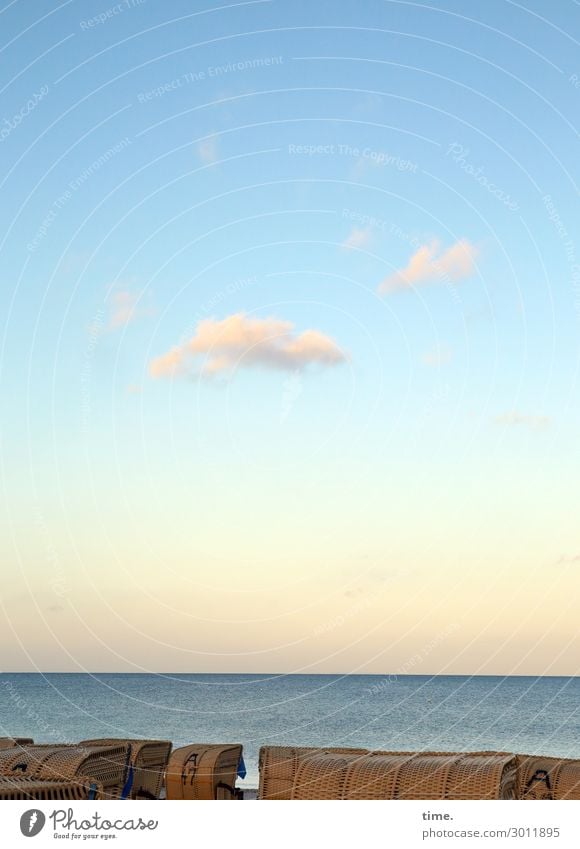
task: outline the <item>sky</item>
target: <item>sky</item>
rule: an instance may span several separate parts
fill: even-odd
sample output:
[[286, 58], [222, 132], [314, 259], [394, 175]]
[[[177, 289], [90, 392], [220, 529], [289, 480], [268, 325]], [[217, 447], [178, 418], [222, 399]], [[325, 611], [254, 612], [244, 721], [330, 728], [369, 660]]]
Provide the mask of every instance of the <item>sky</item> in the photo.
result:
[[580, 9], [577, 3], [370, 0], [366, 2], [255, 0], [233, 4], [197, 1], [4, 0], [0, 13], [0, 250], [3, 284], [0, 288], [0, 669], [7, 671], [114, 671], [579, 675], [580, 479], [580, 234], [578, 230], [578, 117], [580, 106]]

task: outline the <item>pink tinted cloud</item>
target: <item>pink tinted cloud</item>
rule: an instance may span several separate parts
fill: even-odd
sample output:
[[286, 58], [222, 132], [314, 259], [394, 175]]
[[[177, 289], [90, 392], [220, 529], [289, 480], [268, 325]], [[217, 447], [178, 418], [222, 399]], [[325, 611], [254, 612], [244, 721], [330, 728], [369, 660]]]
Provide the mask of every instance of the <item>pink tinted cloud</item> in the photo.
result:
[[109, 300], [109, 311], [110, 311], [108, 324], [111, 331], [127, 325], [139, 318], [152, 314], [152, 310], [146, 307], [138, 305], [141, 298], [139, 294], [126, 290], [117, 290], [112, 293]]
[[194, 336], [184, 344], [174, 347], [164, 354], [151, 361], [149, 371], [153, 379], [188, 374], [197, 361], [201, 374], [212, 375], [231, 371], [235, 368], [254, 366], [293, 371], [302, 369], [312, 364], [331, 366], [345, 363], [347, 356], [330, 337], [317, 330], [312, 329], [296, 334], [293, 323], [271, 317], [266, 319], [249, 318], [243, 312], [226, 317], [222, 320], [207, 319], [199, 322]]
[[116, 291], [111, 296], [111, 313], [109, 323], [111, 328], [116, 328], [128, 324], [135, 318], [136, 310], [136, 306], [138, 299], [137, 295], [128, 291]]
[[421, 246], [411, 257], [406, 267], [399, 270], [382, 281], [378, 288], [379, 293], [387, 293], [415, 286], [439, 279], [443, 281], [447, 280], [455, 282], [470, 276], [475, 272], [475, 262], [479, 253], [478, 249], [467, 240], [463, 239], [458, 241], [442, 252], [440, 243], [437, 239]]
[[364, 228], [353, 227], [353, 228], [347, 238], [342, 242], [342, 247], [350, 250], [365, 247], [370, 244], [372, 237], [372, 231], [368, 228], [364, 229]]

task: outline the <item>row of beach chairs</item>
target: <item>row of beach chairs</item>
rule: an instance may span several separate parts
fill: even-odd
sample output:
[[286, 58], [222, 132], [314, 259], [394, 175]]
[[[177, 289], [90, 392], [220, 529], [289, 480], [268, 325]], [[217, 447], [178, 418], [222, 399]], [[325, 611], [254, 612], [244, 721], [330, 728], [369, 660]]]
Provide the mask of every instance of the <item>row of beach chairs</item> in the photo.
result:
[[[467, 799], [476, 800], [509, 799], [580, 799], [580, 760], [575, 760], [492, 752], [471, 753], [395, 752], [347, 749], [265, 746], [260, 751], [258, 800], [273, 800]], [[0, 738], [0, 799], [71, 799], [139, 799], [230, 800], [243, 798], [243, 792], [236, 788], [236, 778], [245, 775], [242, 746], [238, 744], [193, 744], [173, 750], [170, 742], [157, 740], [95, 739], [73, 744], [36, 744], [26, 738]]]
[[173, 750], [169, 741], [102, 738], [82, 741], [77, 744], [34, 744], [30, 738], [0, 738], [0, 799], [158, 799], [163, 795], [169, 799], [219, 800], [236, 798], [240, 795], [235, 786], [237, 776], [245, 774], [241, 745], [192, 744]]
[[454, 799], [483, 800], [506, 799], [580, 799], [580, 760], [563, 759], [493, 752], [470, 753], [428, 752], [392, 752], [357, 749], [326, 749], [279, 747], [263, 747], [260, 752], [260, 799], [393, 800], [397, 799], [434, 800]]

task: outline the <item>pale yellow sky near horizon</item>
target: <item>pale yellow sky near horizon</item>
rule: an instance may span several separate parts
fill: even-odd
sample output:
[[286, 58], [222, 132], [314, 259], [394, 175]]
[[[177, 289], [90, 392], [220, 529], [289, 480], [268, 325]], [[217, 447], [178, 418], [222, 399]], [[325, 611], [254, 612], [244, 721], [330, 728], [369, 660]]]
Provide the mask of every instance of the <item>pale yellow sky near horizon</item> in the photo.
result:
[[[239, 480], [239, 488], [225, 486], [212, 470], [201, 466], [193, 483], [175, 478], [170, 509], [163, 509], [163, 489], [127, 479], [104, 500], [72, 485], [80, 476], [65, 477], [62, 503], [53, 498], [39, 499], [32, 512], [26, 509], [26, 493], [13, 492], [0, 542], [3, 578], [0, 614], [1, 665], [5, 671], [319, 672], [396, 674], [579, 674], [580, 642], [577, 611], [580, 586], [574, 468], [557, 463], [532, 466], [526, 458], [464, 458], [463, 462], [434, 461], [428, 470], [411, 462], [367, 462], [354, 450], [336, 465], [320, 462], [301, 477], [282, 469], [230, 468], [227, 480]], [[188, 500], [188, 493], [200, 490], [207, 497]]]
[[[503, 521], [481, 515], [473, 520], [474, 499], [465, 513], [446, 516], [446, 503], [416, 513], [424, 534], [415, 536], [392, 518], [382, 526], [363, 513], [331, 534], [332, 522], [325, 529], [321, 511], [299, 537], [289, 531], [299, 520], [292, 515], [261, 537], [257, 525], [252, 547], [250, 528], [245, 558], [234, 553], [244, 535], [196, 537], [196, 544], [175, 540], [161, 559], [162, 535], [159, 529], [143, 534], [142, 539], [78, 534], [69, 538], [45, 517], [18, 539], [21, 564], [4, 583], [0, 616], [3, 671], [110, 671], [573, 675], [580, 674], [580, 638], [577, 621], [580, 564], [575, 557], [546, 543], [543, 527], [529, 527], [527, 552], [519, 547], [526, 517], [505, 514]], [[573, 537], [572, 514], [560, 518], [559, 539]], [[2, 560], [18, 560], [4, 540]], [[278, 539], [288, 540], [284, 551]], [[213, 556], [203, 549], [213, 545]]]

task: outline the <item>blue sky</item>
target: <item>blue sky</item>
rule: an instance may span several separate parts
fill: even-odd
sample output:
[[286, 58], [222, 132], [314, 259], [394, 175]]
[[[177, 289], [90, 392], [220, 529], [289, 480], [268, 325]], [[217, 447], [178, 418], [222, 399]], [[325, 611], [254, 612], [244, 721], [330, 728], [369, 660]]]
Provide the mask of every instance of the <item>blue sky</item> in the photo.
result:
[[[575, 508], [580, 420], [577, 387], [580, 310], [580, 242], [577, 207], [580, 12], [572, 1], [546, 8], [544, 3], [258, 2], [224, 5], [183, 2], [14, 2], [1, 8], [1, 241], [2, 541], [6, 606], [0, 632], [8, 647], [5, 668], [170, 669], [188, 671], [391, 671], [443, 632], [427, 671], [577, 672], [576, 613], [580, 549]], [[532, 610], [553, 611], [556, 630], [538, 646]], [[519, 614], [523, 633], [509, 636]]]

